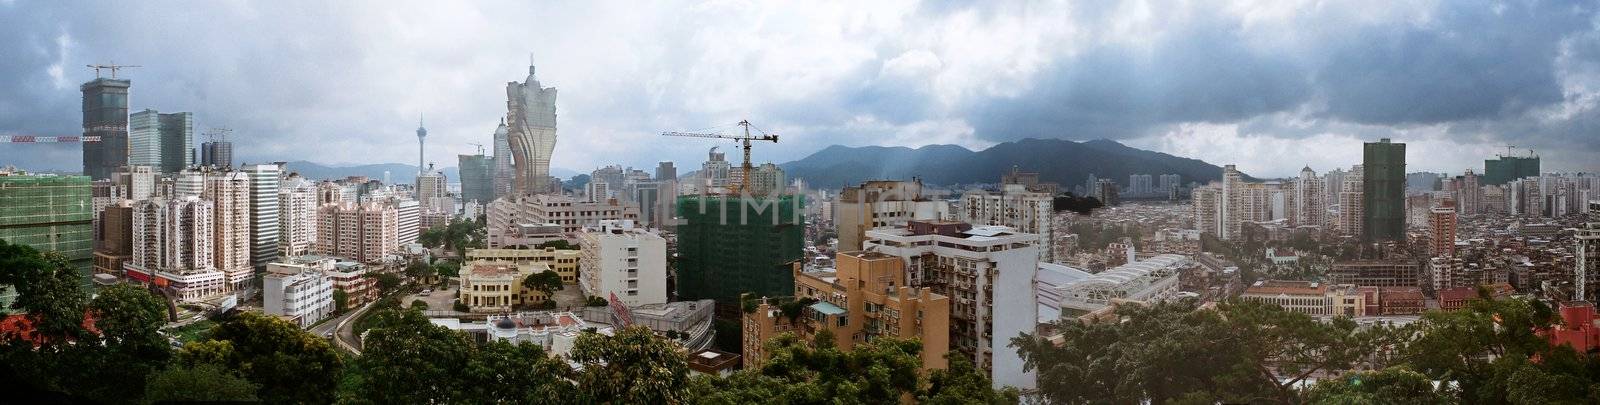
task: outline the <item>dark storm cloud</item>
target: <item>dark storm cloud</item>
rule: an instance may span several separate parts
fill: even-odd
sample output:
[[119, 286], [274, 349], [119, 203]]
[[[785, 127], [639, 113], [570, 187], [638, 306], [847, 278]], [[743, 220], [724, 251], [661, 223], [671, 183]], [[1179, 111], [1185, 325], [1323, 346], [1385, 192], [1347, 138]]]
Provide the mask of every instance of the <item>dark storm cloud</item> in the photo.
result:
[[1563, 101], [1563, 93], [1554, 68], [1562, 39], [1582, 30], [1592, 29], [1594, 2], [1507, 2], [1496, 5], [1467, 2], [1446, 2], [1425, 26], [1408, 25], [1362, 28], [1338, 37], [1325, 62], [1315, 74], [1317, 87], [1327, 100], [1326, 116], [1366, 124], [1423, 124], [1498, 117], [1513, 117], [1530, 109]]
[[1180, 122], [1229, 122], [1291, 108], [1307, 101], [1311, 93], [1305, 73], [1279, 56], [1248, 48], [1235, 27], [1218, 22], [1181, 29], [1149, 50], [1111, 45], [1097, 46], [1074, 58], [1060, 60], [1052, 68], [1040, 74], [1032, 89], [1020, 96], [973, 101], [973, 122], [979, 136], [998, 141], [1029, 137], [1122, 138], [1144, 135], [1151, 126]]

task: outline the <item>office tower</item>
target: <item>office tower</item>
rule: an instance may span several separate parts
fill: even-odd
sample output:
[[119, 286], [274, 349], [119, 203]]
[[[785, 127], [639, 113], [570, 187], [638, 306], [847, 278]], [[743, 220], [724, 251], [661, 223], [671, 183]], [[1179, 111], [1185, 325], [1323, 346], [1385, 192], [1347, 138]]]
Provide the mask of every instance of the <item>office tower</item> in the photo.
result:
[[702, 164], [702, 168], [698, 175], [701, 180], [700, 184], [703, 192], [709, 192], [711, 188], [724, 188], [729, 187], [736, 180], [732, 178], [734, 174], [731, 168], [731, 163], [726, 160], [725, 154], [717, 151], [718, 147], [712, 147], [708, 152], [708, 160]]
[[604, 221], [595, 227], [587, 228], [578, 235], [582, 253], [580, 260], [582, 270], [578, 283], [586, 296], [614, 297], [630, 307], [642, 305], [666, 303], [668, 298], [666, 279], [666, 261], [667, 251], [665, 239], [653, 231], [636, 227], [632, 221]]
[[396, 197], [384, 201], [387, 205], [395, 209], [397, 226], [396, 241], [396, 246], [405, 246], [415, 242], [420, 234], [422, 222], [422, 214], [419, 201], [411, 199], [403, 199]]
[[397, 241], [400, 230], [400, 226], [396, 209], [390, 205], [378, 202], [352, 203], [352, 202], [322, 205], [318, 210], [318, 221], [316, 241], [316, 253], [339, 256], [370, 264], [381, 263], [387, 253], [396, 251], [399, 245]]
[[1540, 176], [1540, 157], [1530, 151], [1529, 156], [1497, 155], [1496, 159], [1485, 160], [1485, 168], [1482, 183], [1486, 185], [1502, 185], [1523, 178]]
[[443, 174], [430, 168], [416, 179], [416, 198], [423, 213], [452, 212], [453, 208], [447, 199], [446, 188], [446, 179]]
[[783, 193], [786, 187], [785, 180], [785, 176], [783, 170], [776, 165], [771, 163], [765, 163], [752, 169], [750, 174], [751, 178], [748, 184], [746, 192], [751, 195], [756, 196], [764, 196]]
[[215, 269], [213, 221], [215, 217], [212, 202], [191, 196], [180, 198], [150, 200], [134, 202], [132, 257], [124, 266], [125, 274], [130, 280], [164, 286], [182, 301], [193, 301], [216, 296], [231, 291], [224, 273]]
[[1457, 221], [1456, 211], [1452, 203], [1447, 203], [1433, 207], [1430, 211], [1428, 220], [1432, 238], [1430, 246], [1430, 254], [1435, 257], [1449, 257], [1454, 255], [1455, 248]]
[[194, 164], [193, 147], [193, 114], [188, 112], [162, 114], [155, 110], [146, 109], [129, 116], [129, 165], [150, 166], [163, 173], [176, 173]]
[[264, 266], [279, 257], [277, 249], [279, 212], [278, 197], [278, 186], [282, 169], [280, 164], [253, 164], [242, 166], [240, 170], [249, 176], [251, 184], [250, 200], [251, 220], [251, 259], [253, 266]]
[[1011, 338], [1024, 333], [1034, 333], [1038, 325], [1038, 305], [1034, 283], [1038, 269], [1039, 237], [1002, 226], [974, 226], [959, 222], [943, 221], [912, 221], [902, 228], [867, 230], [864, 250], [899, 257], [905, 264], [908, 287], [929, 287], [933, 293], [952, 298], [950, 312], [949, 345], [953, 350], [971, 358], [977, 367], [990, 373], [993, 387], [1012, 386], [1028, 390], [1036, 385], [1033, 373], [1024, 371], [1024, 362], [1015, 349], [1008, 347]]
[[316, 241], [318, 224], [317, 211], [319, 206], [316, 184], [295, 175], [279, 184], [279, 253], [285, 257], [297, 257], [311, 254]]
[[1016, 184], [1005, 184], [1000, 193], [967, 193], [962, 196], [958, 217], [960, 221], [976, 225], [996, 225], [1010, 227], [1022, 232], [1031, 234], [1038, 238], [1038, 260], [1042, 262], [1054, 262], [1056, 258], [1052, 248], [1055, 243], [1055, 232], [1052, 219], [1054, 198], [1049, 193], [1028, 191], [1025, 186]]
[[233, 168], [232, 149], [232, 143], [226, 139], [225, 132], [219, 132], [211, 136], [213, 137], [209, 141], [202, 143], [200, 165], [218, 168]]
[[658, 181], [677, 180], [677, 175], [676, 168], [674, 167], [673, 162], [667, 161], [658, 162], [658, 166], [655, 171], [654, 179]]
[[1344, 236], [1359, 237], [1364, 235], [1364, 228], [1363, 169], [1362, 165], [1356, 165], [1344, 176], [1338, 201], [1340, 207], [1338, 222], [1339, 234]]
[[123, 270], [123, 264], [132, 258], [132, 231], [133, 201], [122, 199], [111, 205], [104, 208], [100, 215], [98, 222], [98, 229], [95, 234], [93, 259], [95, 274], [109, 274], [121, 277]]
[[491, 160], [493, 164], [492, 172], [493, 180], [493, 196], [490, 200], [512, 195], [515, 179], [515, 173], [513, 165], [513, 159], [508, 137], [508, 129], [503, 116], [493, 135], [493, 156]]
[[86, 176], [33, 175], [0, 169], [0, 239], [12, 244], [29, 246], [42, 252], [57, 252], [78, 266], [87, 267], [93, 255], [94, 231], [90, 178]]
[[677, 295], [679, 300], [715, 299], [722, 305], [737, 305], [741, 293], [751, 293], [757, 296], [782, 296], [793, 294], [794, 282], [790, 263], [803, 258], [804, 234], [802, 196], [784, 195], [757, 204], [734, 196], [716, 195], [680, 196], [677, 203], [678, 215], [684, 221], [677, 227], [678, 239]]
[[251, 237], [251, 178], [244, 172], [229, 171], [211, 173], [206, 176], [201, 198], [211, 203], [214, 216], [212, 221], [213, 237], [212, 245], [214, 260], [213, 268], [224, 273], [230, 290], [241, 290], [247, 288], [253, 277], [254, 269], [252, 265]]
[[458, 169], [460, 174], [461, 189], [460, 196], [463, 203], [470, 202], [475, 202], [479, 204], [486, 204], [494, 199], [493, 180], [493, 159], [481, 154], [474, 155], [458, 155]]
[[942, 220], [951, 216], [950, 205], [947, 201], [931, 199], [922, 194], [923, 185], [919, 179], [908, 181], [869, 181], [842, 190], [833, 206], [833, 214], [838, 242], [838, 251], [845, 252], [861, 249], [866, 230], [888, 226], [902, 226], [911, 220]]
[[1386, 137], [1377, 142], [1364, 143], [1362, 192], [1363, 214], [1363, 240], [1371, 242], [1380, 241], [1396, 241], [1403, 240], [1405, 235], [1405, 143], [1393, 143]]
[[508, 140], [512, 151], [516, 193], [525, 195], [547, 193], [559, 188], [559, 184], [550, 184], [549, 166], [557, 136], [556, 132], [557, 122], [556, 106], [557, 90], [553, 87], [544, 88], [535, 76], [535, 67], [530, 64], [527, 77], [523, 83], [511, 82], [507, 83], [508, 131]]
[[129, 164], [128, 147], [128, 97], [131, 81], [111, 78], [97, 78], [81, 85], [83, 135], [88, 136], [99, 136], [100, 142], [83, 142], [83, 174], [94, 180], [107, 179], [113, 170]]
[[1322, 226], [1325, 222], [1326, 210], [1323, 188], [1324, 182], [1308, 165], [1300, 173], [1299, 177], [1294, 180], [1293, 185], [1292, 205], [1295, 215], [1290, 222], [1297, 226]]

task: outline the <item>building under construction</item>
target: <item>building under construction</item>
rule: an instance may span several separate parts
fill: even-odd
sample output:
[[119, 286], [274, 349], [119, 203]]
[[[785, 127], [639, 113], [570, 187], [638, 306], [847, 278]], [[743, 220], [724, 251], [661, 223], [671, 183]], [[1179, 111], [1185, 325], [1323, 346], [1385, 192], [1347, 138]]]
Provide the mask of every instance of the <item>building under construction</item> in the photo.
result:
[[86, 176], [66, 176], [14, 174], [0, 171], [0, 239], [15, 244], [30, 246], [42, 252], [55, 252], [74, 262], [81, 262], [85, 268], [93, 253], [92, 208], [90, 179]]
[[682, 222], [677, 227], [678, 255], [676, 282], [677, 300], [715, 299], [720, 308], [737, 308], [739, 294], [751, 293], [757, 296], [788, 296], [794, 294], [794, 282], [791, 263], [802, 258], [804, 246], [803, 197], [794, 195], [754, 198], [731, 195], [694, 195], [678, 197], [677, 213]]

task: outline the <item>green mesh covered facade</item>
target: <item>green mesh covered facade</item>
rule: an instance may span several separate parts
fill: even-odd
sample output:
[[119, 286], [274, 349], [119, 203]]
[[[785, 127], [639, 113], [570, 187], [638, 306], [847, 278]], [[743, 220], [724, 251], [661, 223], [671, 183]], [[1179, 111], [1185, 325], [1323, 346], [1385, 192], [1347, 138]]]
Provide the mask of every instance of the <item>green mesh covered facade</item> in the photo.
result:
[[1536, 156], [1523, 157], [1515, 156], [1500, 156], [1492, 160], [1485, 160], [1485, 171], [1480, 183], [1487, 185], [1501, 185], [1511, 181], [1527, 177], [1537, 177], [1540, 173], [1540, 158]]
[[1363, 166], [1363, 200], [1364, 240], [1369, 242], [1384, 241], [1400, 241], [1405, 239], [1405, 143], [1392, 143], [1387, 137], [1378, 142], [1364, 143]]
[[88, 262], [92, 257], [93, 243], [91, 190], [89, 176], [60, 176], [0, 175], [0, 238], [10, 243], [30, 246], [41, 251], [55, 251], [75, 262]]
[[696, 196], [680, 196], [677, 201], [677, 215], [684, 220], [677, 226], [678, 258], [676, 285], [679, 300], [715, 299], [721, 305], [736, 304], [740, 294], [748, 292], [761, 296], [787, 296], [793, 294], [794, 284], [791, 263], [802, 258], [804, 246], [803, 199], [797, 196], [789, 195], [772, 198], [752, 198], [745, 200], [731, 196]]

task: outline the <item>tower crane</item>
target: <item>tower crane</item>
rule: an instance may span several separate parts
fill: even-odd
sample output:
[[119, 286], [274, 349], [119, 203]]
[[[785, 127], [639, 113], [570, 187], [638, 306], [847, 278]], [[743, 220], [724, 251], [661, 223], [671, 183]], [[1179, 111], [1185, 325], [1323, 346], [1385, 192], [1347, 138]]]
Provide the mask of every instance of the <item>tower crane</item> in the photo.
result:
[[743, 120], [735, 125], [743, 127], [743, 135], [731, 135], [716, 133], [668, 132], [662, 132], [663, 136], [729, 139], [742, 142], [743, 160], [741, 168], [742, 178], [737, 187], [737, 192], [743, 192], [747, 190], [752, 168], [751, 161], [751, 141], [765, 141], [778, 142], [778, 134], [766, 134], [758, 128], [759, 135], [752, 135], [750, 131], [751, 125], [748, 120]]
[[229, 128], [218, 128], [214, 127], [203, 133], [204, 136], [205, 134], [210, 142], [227, 141], [227, 135], [233, 131]]
[[484, 145], [477, 143], [470, 143], [469, 141], [468, 145], [473, 145], [477, 147], [478, 155], [483, 155], [485, 154], [485, 150]]
[[116, 74], [119, 69], [142, 67], [141, 65], [118, 65], [113, 61], [108, 64], [94, 64], [86, 65], [87, 67], [95, 70], [97, 78], [101, 77], [101, 69], [110, 70], [112, 80], [116, 78]]

